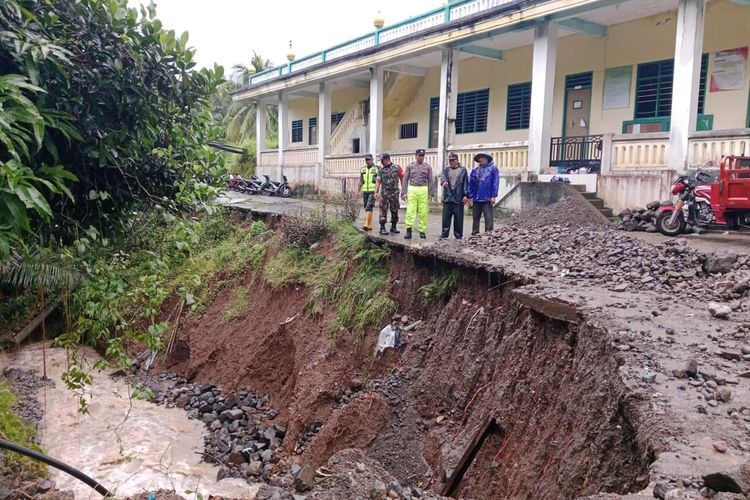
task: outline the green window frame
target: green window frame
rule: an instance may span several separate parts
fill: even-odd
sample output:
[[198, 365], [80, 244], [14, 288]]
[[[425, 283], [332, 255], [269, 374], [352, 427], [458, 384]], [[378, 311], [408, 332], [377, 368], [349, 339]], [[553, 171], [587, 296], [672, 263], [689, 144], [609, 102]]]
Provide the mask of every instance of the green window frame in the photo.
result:
[[291, 143], [303, 142], [303, 120], [293, 120], [291, 123]]
[[[637, 66], [635, 107], [634, 114], [634, 119], [657, 118], [663, 118], [671, 116], [671, 111], [674, 73], [674, 59], [642, 63]], [[703, 54], [701, 60], [698, 100], [698, 115], [704, 114], [705, 104], [708, 61], [708, 54]]]
[[308, 145], [317, 145], [318, 141], [317, 122], [317, 117], [312, 117], [308, 119]]
[[506, 105], [506, 130], [520, 130], [529, 128], [531, 94], [532, 82], [522, 82], [524, 83], [513, 84], [508, 86], [508, 95]]
[[489, 88], [474, 91], [459, 93], [457, 97], [456, 128], [456, 134], [486, 132], [487, 128], [488, 111], [489, 103]]

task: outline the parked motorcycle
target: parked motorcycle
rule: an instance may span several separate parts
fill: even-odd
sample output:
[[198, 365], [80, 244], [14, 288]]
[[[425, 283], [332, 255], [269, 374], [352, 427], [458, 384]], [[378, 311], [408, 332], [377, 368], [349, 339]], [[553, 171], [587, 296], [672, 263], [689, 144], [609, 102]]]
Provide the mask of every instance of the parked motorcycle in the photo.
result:
[[262, 175], [265, 177], [265, 181], [260, 189], [262, 194], [265, 194], [269, 196], [277, 196], [287, 197], [292, 196], [292, 190], [288, 183], [287, 177], [282, 174], [283, 181], [280, 182], [276, 181], [272, 181], [268, 175]]
[[704, 228], [716, 225], [727, 226], [727, 222], [716, 215], [713, 210], [712, 203], [711, 183], [714, 179], [710, 174], [699, 170], [695, 174], [679, 176], [673, 184], [672, 195], [677, 197], [677, 203], [661, 205], [655, 223], [658, 231], [667, 236], [676, 236], [686, 231], [688, 224], [698, 228]]

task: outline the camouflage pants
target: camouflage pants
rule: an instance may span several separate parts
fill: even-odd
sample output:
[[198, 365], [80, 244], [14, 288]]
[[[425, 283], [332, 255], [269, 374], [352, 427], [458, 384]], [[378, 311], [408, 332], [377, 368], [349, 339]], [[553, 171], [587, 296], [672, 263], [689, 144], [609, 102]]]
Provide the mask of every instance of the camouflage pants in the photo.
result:
[[380, 210], [379, 221], [381, 225], [386, 225], [388, 211], [390, 208], [391, 216], [391, 224], [395, 226], [398, 221], [398, 212], [400, 204], [399, 201], [399, 191], [394, 191], [382, 190], [379, 205]]

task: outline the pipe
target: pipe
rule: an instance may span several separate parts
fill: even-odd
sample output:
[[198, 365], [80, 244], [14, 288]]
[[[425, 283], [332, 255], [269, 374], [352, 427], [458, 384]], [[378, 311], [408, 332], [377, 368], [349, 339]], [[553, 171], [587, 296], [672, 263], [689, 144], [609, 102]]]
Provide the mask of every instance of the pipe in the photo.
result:
[[113, 496], [108, 489], [103, 486], [96, 481], [85, 474], [70, 466], [46, 455], [25, 447], [0, 438], [0, 447], [20, 454], [45, 463], [54, 467], [78, 479], [86, 484], [105, 497], [109, 497]]

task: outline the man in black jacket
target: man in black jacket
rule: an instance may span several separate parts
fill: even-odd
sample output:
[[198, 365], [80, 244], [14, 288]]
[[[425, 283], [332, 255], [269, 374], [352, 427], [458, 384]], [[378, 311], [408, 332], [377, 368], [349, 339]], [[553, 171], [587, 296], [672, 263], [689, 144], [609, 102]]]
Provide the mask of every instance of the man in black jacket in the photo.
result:
[[457, 240], [462, 239], [464, 216], [464, 205], [467, 201], [468, 179], [468, 174], [465, 168], [459, 164], [457, 153], [449, 153], [448, 157], [449, 165], [443, 169], [441, 177], [441, 182], [443, 189], [443, 205], [442, 232], [440, 238], [448, 238], [451, 224], [453, 218], [454, 235]]

